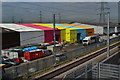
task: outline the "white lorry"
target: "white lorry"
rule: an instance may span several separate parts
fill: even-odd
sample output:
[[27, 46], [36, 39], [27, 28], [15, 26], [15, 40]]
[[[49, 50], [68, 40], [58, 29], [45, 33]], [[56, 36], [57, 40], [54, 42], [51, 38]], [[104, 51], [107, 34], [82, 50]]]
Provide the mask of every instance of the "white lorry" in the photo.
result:
[[99, 42], [100, 38], [101, 37], [94, 35], [96, 36], [93, 36], [85, 37], [82, 42], [84, 46], [85, 45], [89, 45], [90, 44]]

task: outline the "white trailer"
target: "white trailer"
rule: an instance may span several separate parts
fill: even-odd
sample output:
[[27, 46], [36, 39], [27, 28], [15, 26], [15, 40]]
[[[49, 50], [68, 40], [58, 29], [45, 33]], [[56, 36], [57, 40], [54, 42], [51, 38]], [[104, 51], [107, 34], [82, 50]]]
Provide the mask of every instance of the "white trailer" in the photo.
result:
[[85, 45], [88, 45], [94, 43], [96, 43], [100, 41], [100, 37], [98, 36], [88, 36], [90, 37], [85, 37], [82, 42], [84, 46]]

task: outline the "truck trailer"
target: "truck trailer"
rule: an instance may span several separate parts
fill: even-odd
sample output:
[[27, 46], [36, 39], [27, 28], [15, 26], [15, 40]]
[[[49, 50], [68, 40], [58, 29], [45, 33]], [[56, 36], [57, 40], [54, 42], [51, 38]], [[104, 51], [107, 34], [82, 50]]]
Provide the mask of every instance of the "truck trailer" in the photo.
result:
[[93, 36], [85, 37], [82, 42], [84, 46], [85, 45], [88, 45], [94, 43], [96, 43], [100, 41], [100, 37], [95, 35], [96, 36]]

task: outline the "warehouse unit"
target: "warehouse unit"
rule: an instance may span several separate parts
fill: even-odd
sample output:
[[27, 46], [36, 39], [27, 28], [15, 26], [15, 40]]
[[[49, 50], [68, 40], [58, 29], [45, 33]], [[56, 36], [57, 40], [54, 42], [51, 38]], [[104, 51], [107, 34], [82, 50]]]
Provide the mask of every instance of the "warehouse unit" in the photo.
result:
[[[65, 36], [66, 32], [66, 29], [62, 27], [58, 26], [55, 27], [58, 29], [60, 29], [60, 34], [61, 42], [64, 42], [65, 44], [66, 40], [66, 34]], [[44, 26], [48, 27], [53, 28], [53, 25], [46, 24], [40, 23], [35, 23], [33, 24]]]
[[69, 24], [62, 24], [60, 25], [65, 25], [74, 27], [86, 29], [86, 36], [93, 36], [94, 34], [94, 28], [84, 27], [85, 26], [80, 26]]
[[68, 26], [59, 24], [55, 24], [62, 27], [72, 28], [70, 29], [75, 29], [76, 31], [76, 35], [75, 33], [77, 41], [79, 42], [79, 41], [84, 39], [86, 36], [86, 29], [73, 27], [72, 26]]
[[[76, 36], [77, 38], [76, 34], [76, 30], [71, 28], [61, 26], [57, 24], [54, 25], [62, 27], [66, 29], [66, 42], [74, 43], [78, 40], [77, 39]], [[53, 24], [48, 24], [51, 25], [53, 26]]]
[[[64, 36], [65, 36], [65, 42], [75, 43], [76, 41], [76, 30], [64, 27], [58, 26], [56, 25], [55, 27], [59, 29], [65, 29], [65, 32], [61, 34], [63, 34], [62, 38]], [[49, 25], [49, 27], [53, 27], [53, 24], [46, 24], [48, 28]], [[40, 24], [39, 23], [39, 25], [40, 25]], [[42, 25], [43, 25], [43, 24], [42, 23]], [[45, 25], [44, 24], [44, 26], [45, 26]], [[65, 33], [66, 34], [64, 34], [64, 33]]]
[[[9, 29], [10, 30], [14, 31], [14, 33], [10, 35], [9, 34], [9, 33], [6, 34], [10, 36], [9, 37], [5, 36], [7, 37], [3, 36], [5, 35], [1, 36], [6, 38], [2, 38], [5, 39], [6, 43], [3, 43], [8, 45], [16, 44], [13, 46], [20, 46], [30, 44], [44, 42], [44, 32], [42, 30], [28, 27], [20, 25], [14, 24], [0, 24], [1, 28]], [[9, 44], [7, 44], [7, 40], [6, 42], [7, 38], [9, 41], [10, 39]], [[7, 45], [6, 47], [8, 47]]]
[[[39, 29], [44, 31], [44, 42], [50, 42], [54, 41], [54, 34], [53, 30], [55, 29], [47, 27], [33, 24], [18, 24], [21, 25], [33, 28]], [[56, 29], [56, 41], [60, 42], [60, 30], [58, 29]]]
[[[94, 33], [97, 34], [107, 34], [107, 27], [99, 26], [91, 25], [79, 23], [73, 23], [73, 25], [85, 26], [86, 27], [94, 28]], [[115, 33], [116, 32], [115, 27], [116, 26], [110, 25], [110, 33]], [[118, 26], [117, 29], [117, 30], [119, 34], [118, 28], [119, 30]]]
[[[110, 34], [113, 33], [115, 33], [115, 27], [110, 27], [109, 30]], [[103, 27], [103, 34], [107, 34], [107, 27]]]
[[103, 34], [103, 27], [101, 26], [97, 26], [85, 24], [77, 23], [73, 23], [73, 25], [83, 26], [87, 27], [94, 28], [94, 34]]

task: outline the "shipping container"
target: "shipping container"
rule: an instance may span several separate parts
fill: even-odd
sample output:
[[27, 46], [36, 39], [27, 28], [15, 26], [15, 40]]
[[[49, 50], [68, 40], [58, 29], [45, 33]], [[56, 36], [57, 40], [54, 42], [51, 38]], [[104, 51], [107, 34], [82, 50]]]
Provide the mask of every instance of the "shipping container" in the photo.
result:
[[38, 50], [26, 51], [24, 52], [24, 56], [26, 60], [32, 60], [38, 58], [45, 56], [44, 55], [41, 49], [36, 49]]
[[[58, 29], [60, 29], [60, 34], [61, 42], [63, 42], [63, 44], [66, 40], [66, 35], [65, 35], [66, 33], [66, 29], [62, 27], [58, 26], [54, 26]], [[54, 28], [53, 25], [46, 24], [40, 23], [32, 23], [34, 24], [43, 26], [51, 28]]]
[[27, 47], [22, 49], [22, 51], [28, 51], [37, 50], [39, 48], [37, 46], [33, 46], [31, 47]]
[[[53, 37], [54, 39], [53, 30], [55, 29], [47, 27], [33, 24], [20, 24], [18, 25], [23, 25], [29, 27], [39, 29], [44, 31], [44, 41], [45, 43], [54, 41]], [[56, 41], [60, 42], [60, 30], [58, 29], [56, 29]]]
[[[75, 43], [77, 41], [76, 36], [76, 30], [71, 28], [66, 27], [65, 28], [63, 24], [63, 26], [58, 24], [54, 24], [57, 26], [58, 26], [62, 27], [66, 29], [66, 42]], [[51, 25], [53, 26], [53, 24], [48, 24]]]
[[[14, 24], [0, 24], [1, 27], [7, 29], [13, 30], [14, 31], [18, 33], [13, 34], [13, 37], [11, 34], [11, 37], [8, 37], [4, 35], [1, 37], [5, 37], [3, 41], [6, 41], [4, 40], [9, 41], [9, 38], [11, 42], [14, 42], [10, 44], [11, 43], [7, 44], [6, 45], [6, 46], [9, 45], [7, 46], [11, 45], [11, 48], [14, 43], [14, 46], [20, 46], [30, 44], [32, 44], [44, 42], [44, 32], [42, 30], [28, 27], [20, 25]], [[17, 42], [16, 40], [17, 37]]]
[[65, 25], [74, 27], [86, 29], [86, 36], [93, 36], [94, 34], [94, 28], [84, 27], [85, 26], [80, 26], [69, 24], [62, 24], [60, 25]]
[[1, 56], [6, 56], [10, 58], [11, 59], [16, 58], [20, 57], [19, 56], [18, 52], [16, 52], [9, 50], [1, 50]]

